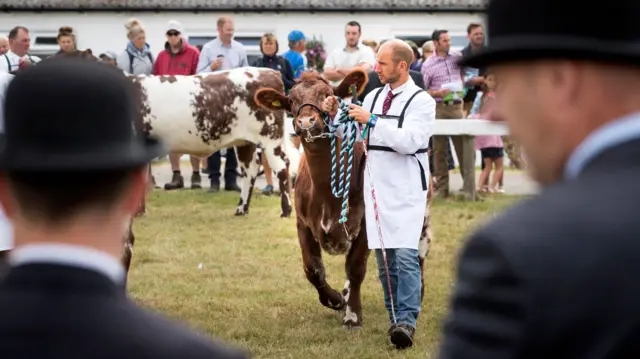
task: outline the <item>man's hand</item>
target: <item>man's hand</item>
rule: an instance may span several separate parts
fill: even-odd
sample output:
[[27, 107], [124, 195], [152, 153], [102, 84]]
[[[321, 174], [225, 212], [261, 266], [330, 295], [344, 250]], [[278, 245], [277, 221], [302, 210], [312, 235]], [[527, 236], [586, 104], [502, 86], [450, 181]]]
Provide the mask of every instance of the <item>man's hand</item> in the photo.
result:
[[321, 107], [323, 112], [325, 112], [332, 118], [336, 116], [339, 104], [338, 100], [336, 96], [327, 96], [329, 97], [325, 98], [323, 102]]
[[218, 69], [222, 66], [224, 58], [223, 57], [219, 57], [211, 63], [210, 67], [211, 71], [214, 71]]
[[371, 117], [371, 113], [363, 108], [354, 104], [350, 104], [348, 113], [350, 117], [354, 118], [355, 120], [361, 124], [366, 125]]
[[444, 88], [446, 89], [442, 89], [438, 91], [438, 97], [443, 97], [445, 96], [450, 92], [452, 91], [448, 88]]
[[484, 84], [485, 80], [485, 78], [481, 76], [477, 76], [473, 78], [470, 81], [472, 85], [476, 86]]

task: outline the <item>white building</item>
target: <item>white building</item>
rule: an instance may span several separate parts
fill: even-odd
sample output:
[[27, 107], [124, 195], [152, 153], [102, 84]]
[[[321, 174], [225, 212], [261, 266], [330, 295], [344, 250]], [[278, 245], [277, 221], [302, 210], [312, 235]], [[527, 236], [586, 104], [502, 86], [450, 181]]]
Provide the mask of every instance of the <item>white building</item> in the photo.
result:
[[354, 19], [362, 25], [362, 39], [380, 40], [394, 37], [414, 40], [420, 44], [429, 39], [433, 29], [446, 29], [450, 31], [453, 46], [459, 48], [467, 44], [466, 28], [469, 23], [482, 21], [481, 12], [487, 0], [205, 0], [125, 0], [113, 1], [91, 0], [0, 0], [0, 33], [6, 34], [13, 26], [22, 25], [30, 29], [32, 40], [32, 54], [46, 56], [57, 52], [56, 36], [59, 27], [63, 25], [72, 26], [78, 33], [78, 49], [91, 48], [96, 55], [106, 50], [121, 51], [126, 47], [125, 21], [133, 16], [140, 19], [147, 30], [147, 39], [155, 55], [162, 50], [165, 41], [164, 28], [168, 21], [174, 19], [182, 23], [191, 44], [204, 43], [216, 37], [216, 18], [222, 15], [231, 15], [235, 18], [236, 39], [247, 46], [251, 57], [259, 52], [257, 45], [260, 36], [266, 32], [274, 33], [280, 42], [281, 53], [286, 50], [288, 32], [295, 29], [301, 30], [308, 38], [317, 37], [324, 41], [327, 52], [344, 45], [344, 25]]

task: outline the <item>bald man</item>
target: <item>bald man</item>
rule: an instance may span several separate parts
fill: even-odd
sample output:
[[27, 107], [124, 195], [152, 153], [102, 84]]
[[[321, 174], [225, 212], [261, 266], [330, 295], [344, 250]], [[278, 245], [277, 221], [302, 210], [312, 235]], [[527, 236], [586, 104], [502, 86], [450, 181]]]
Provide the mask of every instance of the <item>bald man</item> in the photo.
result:
[[2, 55], [6, 54], [9, 50], [9, 41], [8, 37], [4, 36], [0, 36], [0, 55]]
[[[418, 245], [427, 241], [420, 241], [423, 223], [426, 216], [428, 168], [427, 147], [435, 119], [435, 101], [429, 94], [416, 85], [409, 75], [409, 68], [414, 59], [413, 51], [404, 41], [392, 40], [382, 45], [378, 51], [376, 72], [384, 86], [371, 91], [365, 98], [362, 107], [350, 104], [349, 115], [361, 124], [369, 126], [367, 141], [369, 156], [364, 176], [366, 228], [369, 248], [375, 250], [379, 275], [391, 323], [388, 334], [391, 342], [398, 350], [412, 346], [421, 302], [421, 271], [418, 256], [425, 257], [428, 247]], [[374, 184], [381, 228], [391, 283], [387, 283], [386, 271], [378, 231], [371, 189], [371, 179]], [[323, 110], [334, 116], [338, 116], [338, 103], [336, 97], [328, 97], [323, 103]], [[389, 297], [389, 285], [393, 293]]]

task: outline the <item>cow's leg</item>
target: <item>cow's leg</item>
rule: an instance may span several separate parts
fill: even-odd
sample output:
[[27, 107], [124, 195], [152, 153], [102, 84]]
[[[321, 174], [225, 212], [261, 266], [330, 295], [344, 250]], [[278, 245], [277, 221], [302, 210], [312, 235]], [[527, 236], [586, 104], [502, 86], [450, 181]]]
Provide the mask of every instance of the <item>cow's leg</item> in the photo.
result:
[[298, 234], [302, 255], [303, 264], [306, 277], [311, 284], [315, 287], [318, 292], [320, 302], [326, 307], [336, 310], [341, 310], [345, 307], [346, 301], [343, 295], [331, 287], [326, 280], [325, 268], [322, 260], [321, 249], [319, 243], [314, 238], [309, 228], [304, 225], [299, 219], [297, 225]]
[[424, 280], [425, 272], [424, 268], [427, 255], [428, 255], [431, 242], [433, 237], [430, 225], [430, 211], [431, 201], [433, 193], [432, 186], [430, 186], [427, 195], [427, 201], [425, 215], [422, 228], [421, 235], [419, 242], [419, 252], [418, 250], [420, 268], [421, 272], [421, 302], [424, 297]]
[[129, 270], [132, 258], [132, 254], [135, 238], [132, 230], [133, 222], [133, 217], [129, 223], [127, 235], [125, 234], [122, 259], [121, 260], [122, 264], [125, 269], [125, 285], [126, 287], [128, 276]]
[[343, 325], [352, 328], [361, 328], [362, 322], [361, 285], [365, 278], [367, 262], [370, 252], [367, 241], [366, 230], [366, 225], [363, 220], [359, 234], [346, 257], [345, 269], [346, 269], [347, 280], [342, 293], [347, 303], [345, 313], [343, 319]]
[[283, 144], [273, 147], [271, 144], [264, 146], [263, 155], [267, 155], [267, 160], [271, 168], [276, 174], [279, 180], [279, 186], [281, 198], [281, 217], [290, 217], [292, 211], [291, 198], [291, 187], [289, 179], [289, 161], [283, 148]]
[[259, 165], [257, 153], [257, 148], [255, 144], [248, 144], [242, 146], [236, 147], [236, 153], [241, 171], [242, 182], [240, 198], [235, 215], [240, 216], [248, 214], [249, 210], [249, 206], [254, 186], [259, 168]]

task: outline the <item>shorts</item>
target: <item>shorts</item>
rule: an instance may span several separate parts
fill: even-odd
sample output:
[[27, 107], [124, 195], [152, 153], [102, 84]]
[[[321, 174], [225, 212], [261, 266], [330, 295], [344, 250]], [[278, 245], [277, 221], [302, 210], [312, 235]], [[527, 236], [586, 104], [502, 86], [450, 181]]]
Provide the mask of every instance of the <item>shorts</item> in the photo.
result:
[[484, 170], [485, 168], [484, 158], [495, 159], [504, 157], [504, 148], [490, 147], [486, 148], [480, 149], [482, 158], [481, 165], [481, 169]]

